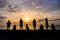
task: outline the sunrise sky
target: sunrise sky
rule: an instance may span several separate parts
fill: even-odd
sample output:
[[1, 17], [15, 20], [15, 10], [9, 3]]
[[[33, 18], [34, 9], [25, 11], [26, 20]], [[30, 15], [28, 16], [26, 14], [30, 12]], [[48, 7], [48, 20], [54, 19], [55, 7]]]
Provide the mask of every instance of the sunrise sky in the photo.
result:
[[43, 19], [47, 17], [47, 18], [52, 19], [60, 19], [60, 0], [0, 0], [0, 16], [2, 16], [7, 17], [7, 21], [8, 19], [14, 22], [18, 22], [20, 19], [21, 17], [24, 21], [33, 20], [35, 17], [36, 21], [38, 19]]

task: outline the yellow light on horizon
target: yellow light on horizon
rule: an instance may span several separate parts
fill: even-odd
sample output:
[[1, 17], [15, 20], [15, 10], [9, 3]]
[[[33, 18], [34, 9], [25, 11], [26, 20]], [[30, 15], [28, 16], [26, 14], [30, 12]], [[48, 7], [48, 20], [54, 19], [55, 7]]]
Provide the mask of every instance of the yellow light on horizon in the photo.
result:
[[31, 19], [27, 18], [24, 20], [28, 21]]
[[26, 22], [30, 22], [30, 18], [25, 18], [24, 22], [25, 21]]

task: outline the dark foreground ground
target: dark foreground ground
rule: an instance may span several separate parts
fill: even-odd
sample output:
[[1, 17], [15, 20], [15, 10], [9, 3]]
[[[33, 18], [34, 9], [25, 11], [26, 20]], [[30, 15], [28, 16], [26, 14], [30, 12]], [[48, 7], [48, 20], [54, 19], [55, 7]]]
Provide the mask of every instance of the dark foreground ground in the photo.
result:
[[45, 31], [47, 30], [43, 31], [31, 31], [33, 30], [29, 31], [24, 31], [20, 30], [19, 32], [19, 30], [15, 31], [7, 30], [0, 30], [0, 39], [3, 40], [1, 39], [8, 40], [19, 40], [17, 39], [24, 40], [38, 40], [42, 39], [47, 40], [56, 40], [60, 39], [60, 30], [54, 31], [56, 30], [52, 31], [53, 30]]

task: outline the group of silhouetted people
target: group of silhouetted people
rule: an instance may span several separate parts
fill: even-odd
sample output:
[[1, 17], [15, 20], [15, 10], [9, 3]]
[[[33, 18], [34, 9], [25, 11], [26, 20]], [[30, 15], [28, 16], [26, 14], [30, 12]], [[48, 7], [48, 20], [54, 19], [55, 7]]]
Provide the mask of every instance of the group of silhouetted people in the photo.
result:
[[[20, 30], [23, 30], [23, 20], [21, 18], [19, 22], [20, 28]], [[48, 30], [49, 25], [48, 24], [48, 18], [45, 19], [46, 30]], [[33, 27], [35, 31], [36, 29], [36, 20], [34, 19], [32, 23], [33, 23]], [[10, 20], [8, 20], [7, 25], [7, 29], [10, 30], [10, 26], [11, 24]], [[52, 23], [51, 28], [52, 30], [56, 30], [54, 23], [53, 25]], [[39, 30], [44, 30], [44, 27], [41, 23]], [[13, 30], [16, 30], [16, 25], [14, 23]], [[29, 30], [29, 27], [27, 23], [26, 25], [26, 29]]]
[[[49, 27], [48, 22], [48, 18], [45, 18], [45, 21], [46, 29], [47, 31]], [[56, 30], [56, 29], [54, 24], [51, 25], [51, 30]], [[44, 30], [44, 27], [41, 23], [39, 30]]]
[[[48, 18], [45, 19], [46, 26], [46, 30], [48, 30], [49, 25], [48, 24]], [[51, 28], [52, 30], [56, 30], [54, 23], [53, 25], [52, 23]]]

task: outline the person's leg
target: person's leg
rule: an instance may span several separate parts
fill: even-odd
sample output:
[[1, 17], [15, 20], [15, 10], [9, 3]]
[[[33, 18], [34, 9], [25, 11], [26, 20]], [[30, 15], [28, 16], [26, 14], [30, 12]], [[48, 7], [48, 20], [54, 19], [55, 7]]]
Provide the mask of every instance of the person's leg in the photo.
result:
[[9, 31], [9, 26], [8, 29]]
[[22, 26], [20, 26], [20, 30], [22, 30]]
[[35, 25], [35, 29], [36, 31], [36, 27]]
[[48, 24], [46, 27], [46, 30], [48, 30]]
[[34, 29], [35, 31], [35, 26]]
[[21, 27], [20, 25], [20, 29], [21, 31]]
[[35, 26], [33, 25], [34, 30], [35, 30]]
[[23, 27], [22, 25], [22, 29], [23, 31]]
[[9, 25], [9, 29], [10, 31], [10, 27]]
[[8, 27], [7, 25], [7, 29], [8, 31]]

